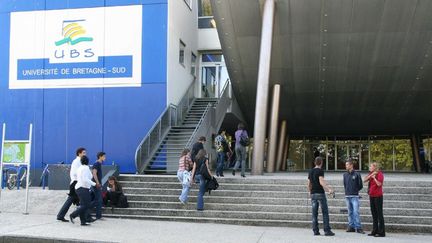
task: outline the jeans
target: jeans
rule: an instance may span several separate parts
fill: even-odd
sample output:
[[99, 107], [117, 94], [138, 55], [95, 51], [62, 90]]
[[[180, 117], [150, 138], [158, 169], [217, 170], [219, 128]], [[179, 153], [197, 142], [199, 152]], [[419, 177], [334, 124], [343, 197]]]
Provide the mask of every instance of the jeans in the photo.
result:
[[188, 200], [188, 196], [190, 189], [191, 184], [183, 184], [184, 170], [180, 171], [180, 169], [177, 173], [177, 177], [180, 182], [182, 185], [182, 191], [180, 197], [179, 195], [179, 200], [184, 203], [186, 203]]
[[81, 187], [77, 189], [76, 192], [80, 200], [80, 205], [70, 216], [73, 218], [77, 218], [75, 217], [80, 216], [80, 218], [81, 224], [85, 224], [86, 220], [86, 215], [87, 211], [91, 205], [91, 198], [89, 189]]
[[195, 176], [195, 179], [199, 185], [199, 190], [197, 198], [197, 210], [204, 210], [204, 198], [206, 181], [205, 180], [200, 173]]
[[319, 232], [318, 221], [318, 208], [320, 203], [322, 205], [321, 206], [323, 218], [324, 229], [325, 233], [330, 232], [331, 230], [329, 223], [329, 218], [327, 201], [326, 196], [324, 193], [314, 193], [316, 194], [311, 194], [312, 210], [312, 227], [314, 232]]
[[67, 200], [65, 202], [57, 215], [57, 219], [63, 219], [68, 211], [74, 200], [73, 197], [69, 196], [68, 196]]
[[349, 196], [345, 198], [348, 211], [348, 225], [350, 228], [357, 229], [362, 229], [359, 212], [360, 203], [359, 198], [358, 196]]
[[371, 212], [373, 219], [373, 228], [372, 233], [374, 234], [378, 234], [385, 235], [385, 227], [383, 213], [383, 198], [382, 196], [380, 197], [370, 197], [370, 204]]
[[92, 207], [96, 207], [96, 219], [100, 219], [102, 216], [102, 188], [100, 188], [92, 187], [92, 191], [94, 192], [94, 196], [95, 196], [94, 200], [92, 203]]
[[222, 152], [218, 152], [217, 162], [216, 175], [218, 176], [220, 176], [218, 175], [223, 176], [224, 165], [225, 161], [224, 162], [225, 158], [225, 154], [222, 150]]
[[236, 159], [237, 157], [236, 163], [234, 167], [234, 170], [237, 170], [239, 167], [241, 161], [241, 175], [244, 176], [245, 174], [246, 153], [246, 149], [244, 146], [238, 145], [235, 147]]

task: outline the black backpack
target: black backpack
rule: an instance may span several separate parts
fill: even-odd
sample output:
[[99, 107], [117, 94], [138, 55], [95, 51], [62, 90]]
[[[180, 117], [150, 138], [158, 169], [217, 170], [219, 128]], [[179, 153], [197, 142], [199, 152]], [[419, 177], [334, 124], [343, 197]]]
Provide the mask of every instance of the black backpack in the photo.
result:
[[248, 146], [249, 146], [250, 142], [248, 137], [243, 135], [244, 134], [244, 130], [243, 130], [240, 136], [240, 144], [245, 147]]
[[209, 192], [209, 196], [210, 195], [212, 190], [217, 190], [219, 186], [219, 185], [215, 177], [211, 177], [213, 178], [209, 180], [206, 182], [206, 191]]

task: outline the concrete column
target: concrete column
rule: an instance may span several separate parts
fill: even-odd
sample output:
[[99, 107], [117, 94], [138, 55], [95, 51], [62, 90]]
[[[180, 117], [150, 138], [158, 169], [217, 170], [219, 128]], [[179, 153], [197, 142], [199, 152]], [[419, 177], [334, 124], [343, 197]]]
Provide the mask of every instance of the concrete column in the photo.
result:
[[254, 127], [254, 146], [252, 162], [252, 168], [251, 175], [259, 175], [263, 174], [264, 145], [265, 141], [267, 110], [269, 83], [271, 57], [273, 30], [274, 19], [275, 1], [273, 0], [266, 0], [264, 4], [263, 13], [261, 37], [259, 65], [257, 87]]
[[[270, 125], [269, 146], [268, 145], [267, 167], [267, 172], [272, 173], [275, 171], [275, 161], [276, 157], [277, 141], [278, 119], [279, 110], [280, 94], [280, 86], [281, 85], [277, 84], [274, 86], [273, 93], [273, 98], [271, 114]], [[278, 170], [277, 167], [276, 170]]]
[[285, 171], [287, 170], [287, 161], [289, 150], [290, 141], [289, 139], [289, 135], [286, 136], [285, 144], [284, 147], [285, 145], [284, 152], [282, 162], [282, 169], [280, 170]]
[[283, 156], [284, 144], [286, 136], [286, 120], [283, 120], [281, 126], [279, 142], [279, 146], [278, 151], [277, 161], [276, 170], [280, 170], [283, 158], [282, 158]]

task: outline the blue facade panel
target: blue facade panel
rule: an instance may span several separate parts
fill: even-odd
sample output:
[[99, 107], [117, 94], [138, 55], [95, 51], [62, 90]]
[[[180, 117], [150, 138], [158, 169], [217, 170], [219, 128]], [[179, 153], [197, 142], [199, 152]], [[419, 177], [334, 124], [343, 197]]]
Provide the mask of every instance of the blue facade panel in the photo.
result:
[[[135, 0], [79, 0], [75, 1], [57, 0], [40, 1], [36, 0], [5, 0], [0, 5], [0, 48], [2, 52], [0, 56], [0, 123], [6, 122], [7, 126], [6, 139], [27, 139], [29, 123], [33, 123], [34, 127], [32, 155], [31, 159], [33, 168], [40, 168], [43, 162], [52, 163], [63, 161], [69, 163], [75, 158], [75, 150], [81, 146], [86, 148], [91, 161], [95, 161], [95, 156], [98, 151], [105, 151], [107, 155], [107, 163], [115, 162], [123, 173], [134, 173], [136, 169], [134, 161], [135, 151], [141, 140], [152, 126], [166, 106], [166, 95], [167, 15], [167, 1]], [[59, 9], [130, 5], [143, 4], [142, 43], [142, 87], [102, 88], [65, 88], [43, 89], [9, 89], [9, 54], [10, 12]]]

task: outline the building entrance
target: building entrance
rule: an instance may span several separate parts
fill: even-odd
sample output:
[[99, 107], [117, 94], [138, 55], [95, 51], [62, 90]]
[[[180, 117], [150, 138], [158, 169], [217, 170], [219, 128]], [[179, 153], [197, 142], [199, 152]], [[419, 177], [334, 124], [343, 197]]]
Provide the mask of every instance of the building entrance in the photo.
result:
[[225, 64], [224, 59], [222, 54], [203, 53], [201, 57], [201, 71], [200, 75], [201, 79], [201, 97], [219, 98], [221, 93], [222, 89], [229, 78], [227, 70]]

